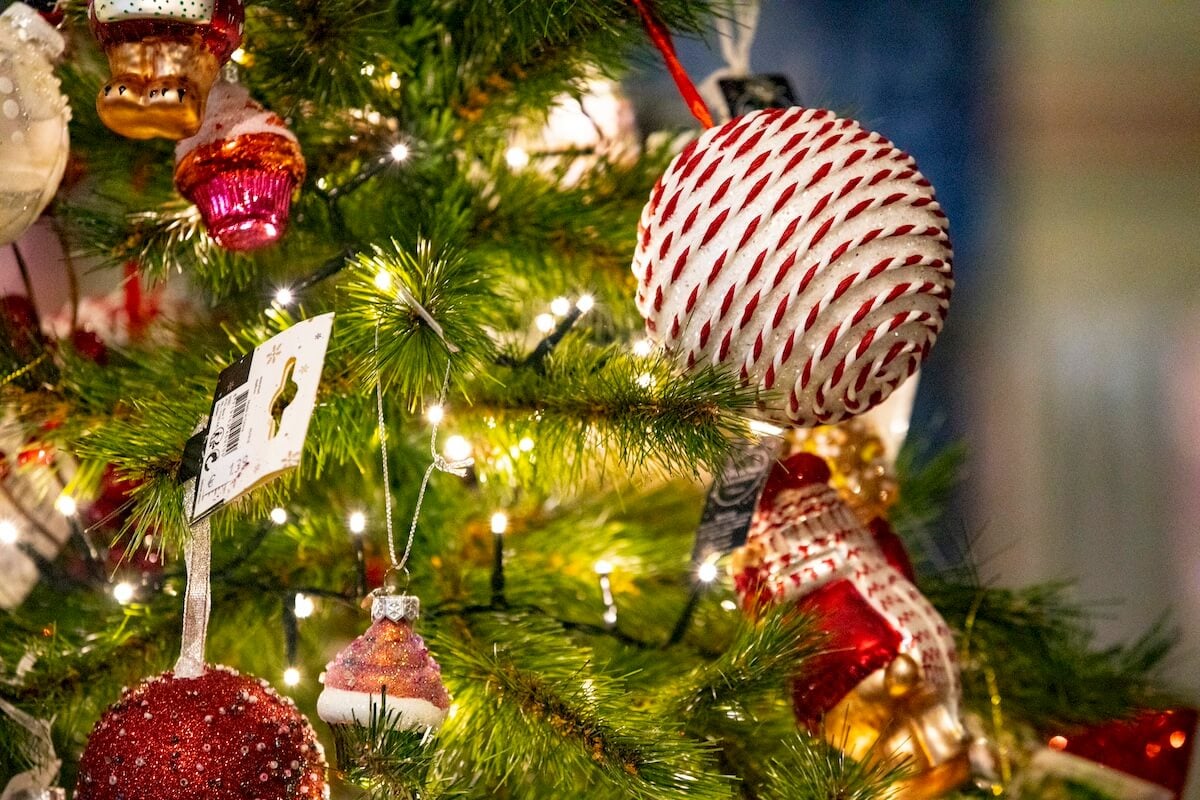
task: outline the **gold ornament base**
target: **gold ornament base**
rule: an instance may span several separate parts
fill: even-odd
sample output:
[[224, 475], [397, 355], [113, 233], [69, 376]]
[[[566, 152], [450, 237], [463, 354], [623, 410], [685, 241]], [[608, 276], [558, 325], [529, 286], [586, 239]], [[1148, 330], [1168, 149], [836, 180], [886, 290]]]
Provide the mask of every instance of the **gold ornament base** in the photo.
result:
[[897, 758], [904, 760], [913, 775], [898, 785], [891, 797], [895, 800], [931, 800], [964, 783], [970, 776], [967, 735], [954, 710], [938, 692], [922, 678], [920, 666], [910, 657], [902, 654], [886, 667], [871, 674], [825, 716], [824, 733], [826, 741], [858, 760]]
[[219, 73], [217, 58], [205, 46], [198, 33], [189, 40], [174, 40], [155, 37], [114, 45], [106, 50], [113, 78], [99, 91], [97, 110], [103, 123], [113, 131], [132, 139], [166, 138], [176, 140], [194, 135], [201, 125], [209, 92]]

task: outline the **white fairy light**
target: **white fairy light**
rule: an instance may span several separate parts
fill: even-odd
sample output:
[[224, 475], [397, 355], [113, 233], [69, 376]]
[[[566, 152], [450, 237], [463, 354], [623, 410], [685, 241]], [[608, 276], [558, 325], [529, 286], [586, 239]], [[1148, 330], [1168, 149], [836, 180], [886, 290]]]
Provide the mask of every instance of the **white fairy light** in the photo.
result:
[[374, 284], [377, 289], [382, 292], [387, 292], [391, 290], [392, 286], [392, 278], [390, 273], [385, 270], [379, 270], [374, 277]]
[[294, 614], [297, 619], [305, 619], [311, 616], [315, 610], [315, 604], [312, 598], [305, 594], [297, 592], [294, 598]]
[[608, 575], [612, 573], [613, 569], [612, 563], [605, 559], [600, 559], [595, 562], [594, 567], [594, 571], [599, 575]]
[[281, 287], [276, 292], [274, 297], [275, 303], [282, 307], [285, 307], [291, 304], [294, 300], [294, 293], [290, 287]]
[[500, 535], [505, 534], [508, 528], [509, 520], [507, 514], [502, 511], [497, 511], [491, 515], [490, 522], [490, 528], [493, 534]]
[[390, 156], [396, 163], [401, 163], [407, 160], [411, 154], [411, 150], [408, 144], [402, 142], [398, 142], [390, 148]]
[[732, 612], [737, 609], [737, 604], [731, 600], [727, 599], [722, 601], [720, 605], [723, 610]]
[[550, 305], [551, 312], [557, 316], [564, 316], [570, 311], [571, 305], [570, 301], [565, 297], [558, 297], [553, 300]]
[[0, 521], [0, 543], [7, 545], [12, 545], [16, 544], [20, 536], [20, 532], [15, 522], [8, 519], [4, 519]]
[[68, 494], [62, 494], [55, 500], [55, 509], [64, 516], [71, 517], [75, 515], [77, 511], [77, 504], [74, 498]]
[[120, 605], [127, 605], [133, 600], [135, 593], [135, 589], [133, 585], [128, 582], [123, 581], [118, 583], [113, 587], [112, 592], [114, 598]]
[[362, 534], [366, 528], [366, 517], [364, 513], [360, 511], [355, 511], [349, 516], [348, 523], [349, 530], [354, 534]]
[[399, 89], [401, 85], [401, 81], [400, 76], [395, 72], [391, 72], [388, 77], [387, 82], [388, 87], [394, 90]]
[[655, 377], [650, 373], [642, 373], [637, 379], [638, 386], [644, 389], [651, 388], [655, 383]]
[[635, 356], [640, 357], [647, 357], [653, 352], [653, 343], [648, 339], [641, 339], [632, 344], [632, 351]]
[[594, 308], [595, 302], [593, 295], [589, 294], [584, 294], [579, 297], [576, 303], [576, 307], [581, 313], [585, 314]]
[[443, 453], [448, 460], [454, 462], [464, 461], [470, 457], [472, 453], [472, 445], [466, 438], [460, 435], [454, 435], [447, 438], [443, 447]]
[[550, 332], [554, 329], [556, 324], [555, 317], [549, 313], [543, 313], [536, 316], [534, 321], [535, 325], [539, 332], [546, 334]]
[[429, 407], [426, 411], [426, 419], [432, 424], [440, 424], [443, 420], [445, 416], [445, 411], [443, 406], [436, 404]]
[[527, 151], [518, 146], [512, 146], [505, 152], [505, 159], [509, 167], [513, 169], [521, 169], [527, 166], [530, 161], [530, 157]]
[[235, 64], [244, 65], [247, 59], [245, 51], [243, 48], [239, 47], [230, 54], [230, 58]]
[[376, 68], [374, 64], [366, 63], [360, 69], [360, 74], [366, 76], [371, 77], [374, 73]]
[[612, 626], [616, 624], [618, 616], [617, 609], [613, 606], [609, 606], [605, 611], [602, 618], [606, 625]]
[[534, 440], [529, 435], [521, 438], [518, 444], [518, 447], [521, 452], [529, 452], [533, 450], [535, 446]]
[[718, 569], [716, 563], [712, 561], [706, 561], [700, 565], [697, 571], [697, 576], [700, 581], [704, 583], [711, 583], [716, 580], [718, 573]]
[[272, 522], [277, 525], [281, 525], [287, 522], [288, 518], [287, 511], [281, 507], [274, 507], [271, 511], [269, 516]]
[[283, 678], [284, 683], [288, 686], [296, 686], [300, 683], [301, 675], [298, 669], [294, 667], [289, 667], [284, 671]]

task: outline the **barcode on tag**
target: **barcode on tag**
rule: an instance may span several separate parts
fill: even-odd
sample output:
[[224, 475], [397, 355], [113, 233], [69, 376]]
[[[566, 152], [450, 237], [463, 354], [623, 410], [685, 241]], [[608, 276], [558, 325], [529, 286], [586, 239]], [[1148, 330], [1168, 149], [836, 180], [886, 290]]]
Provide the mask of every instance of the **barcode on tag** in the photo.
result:
[[729, 552], [745, 543], [752, 519], [765, 483], [783, 446], [783, 440], [772, 435], [757, 441], [745, 441], [738, 444], [710, 489], [701, 520], [697, 530], [693, 551], [693, 562], [698, 563]]
[[241, 440], [241, 436], [244, 425], [250, 394], [249, 387], [234, 398], [234, 404], [231, 414], [231, 419], [228, 436], [225, 443], [224, 455], [228, 456], [235, 451]]

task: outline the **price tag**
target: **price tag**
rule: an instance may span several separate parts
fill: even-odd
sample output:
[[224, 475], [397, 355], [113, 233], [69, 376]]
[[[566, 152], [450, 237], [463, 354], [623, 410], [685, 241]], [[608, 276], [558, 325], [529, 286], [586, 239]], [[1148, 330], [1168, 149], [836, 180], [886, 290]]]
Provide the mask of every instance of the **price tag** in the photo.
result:
[[786, 108], [799, 105], [795, 94], [786, 76], [779, 74], [755, 75], [738, 78], [721, 78], [718, 82], [731, 119], [757, 110], [772, 108]]
[[745, 440], [737, 446], [711, 487], [697, 532], [693, 553], [693, 562], [698, 563], [729, 552], [745, 543], [753, 515], [767, 479], [782, 449], [783, 440], [775, 436], [765, 436], [759, 441]]
[[195, 522], [230, 501], [298, 464], [315, 402], [334, 315], [330, 313], [302, 321], [265, 342], [227, 368], [219, 375], [190, 520]]

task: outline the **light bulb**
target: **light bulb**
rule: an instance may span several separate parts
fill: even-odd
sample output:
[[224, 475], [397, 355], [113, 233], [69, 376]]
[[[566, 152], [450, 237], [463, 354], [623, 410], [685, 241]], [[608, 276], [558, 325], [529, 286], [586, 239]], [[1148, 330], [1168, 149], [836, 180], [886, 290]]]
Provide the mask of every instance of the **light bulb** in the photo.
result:
[[426, 412], [426, 419], [432, 424], [439, 424], [443, 421], [445, 414], [444, 406], [438, 405], [433, 405], [428, 408]]
[[0, 543], [8, 545], [16, 544], [19, 538], [20, 533], [18, 527], [12, 520], [5, 519], [0, 521]]
[[244, 65], [246, 62], [246, 54], [243, 48], [238, 47], [230, 54], [230, 58], [235, 64]]
[[530, 161], [530, 156], [524, 149], [518, 146], [512, 146], [505, 152], [505, 159], [509, 167], [513, 169], [521, 169], [527, 166]]
[[507, 531], [509, 522], [507, 514], [502, 511], [497, 511], [491, 515], [490, 522], [490, 527], [493, 534], [499, 535], [503, 534]]
[[288, 287], [282, 287], [277, 290], [274, 297], [276, 304], [282, 307], [285, 307], [291, 304], [294, 300], [294, 292]]
[[281, 507], [274, 507], [270, 513], [270, 518], [273, 523], [277, 525], [281, 525], [287, 522], [288, 516], [286, 510]]
[[387, 292], [391, 290], [392, 286], [392, 278], [389, 272], [385, 270], [380, 270], [374, 277], [374, 284], [377, 289], [382, 292]]
[[600, 559], [595, 562], [594, 567], [594, 571], [599, 575], [608, 575], [612, 573], [613, 569], [612, 563], [605, 559]]
[[348, 522], [348, 526], [352, 534], [361, 534], [365, 531], [366, 525], [366, 518], [364, 513], [360, 511], [355, 511], [350, 516]]
[[595, 306], [595, 298], [590, 294], [584, 294], [579, 297], [576, 303], [576, 308], [582, 313], [586, 314]]
[[720, 605], [723, 610], [730, 611], [735, 611], [737, 607], [736, 603], [731, 600], [727, 599], [722, 601]]
[[124, 605], [128, 604], [133, 600], [135, 592], [134, 585], [123, 581], [118, 583], [113, 587], [112, 592], [114, 598], [119, 604]]
[[407, 160], [411, 154], [410, 146], [403, 142], [398, 142], [390, 148], [390, 155], [394, 162], [401, 163]]
[[653, 345], [649, 339], [641, 339], [634, 343], [632, 347], [632, 351], [635, 356], [642, 357], [647, 357], [652, 353]]
[[558, 297], [553, 300], [550, 305], [551, 312], [557, 316], [564, 316], [570, 311], [571, 305], [570, 301], [565, 297]]
[[711, 561], [707, 561], [700, 565], [697, 572], [697, 576], [700, 581], [704, 583], [711, 583], [716, 579], [718, 572], [716, 564]]
[[460, 435], [453, 435], [448, 438], [443, 447], [443, 453], [448, 460], [454, 462], [459, 462], [470, 458], [472, 451], [472, 445], [466, 438]]
[[401, 85], [401, 81], [400, 77], [396, 72], [392, 72], [388, 77], [387, 84], [391, 89], [399, 89]]
[[289, 667], [284, 671], [283, 678], [284, 683], [288, 686], [295, 686], [299, 684], [301, 679], [301, 675], [298, 669], [294, 667]]
[[519, 439], [518, 447], [521, 452], [528, 452], [533, 450], [535, 446], [535, 441], [530, 437], [526, 436]]
[[554, 329], [556, 324], [554, 315], [547, 313], [538, 314], [534, 321], [536, 327], [541, 333], [546, 334], [550, 332]]
[[302, 593], [296, 593], [294, 600], [294, 614], [297, 619], [305, 619], [311, 616], [315, 610], [315, 603], [310, 597]]
[[77, 504], [74, 498], [67, 494], [62, 494], [55, 500], [55, 509], [64, 516], [71, 517], [75, 515], [77, 510]]
[[638, 386], [645, 389], [651, 388], [655, 382], [654, 376], [650, 373], [642, 373], [637, 379]]

